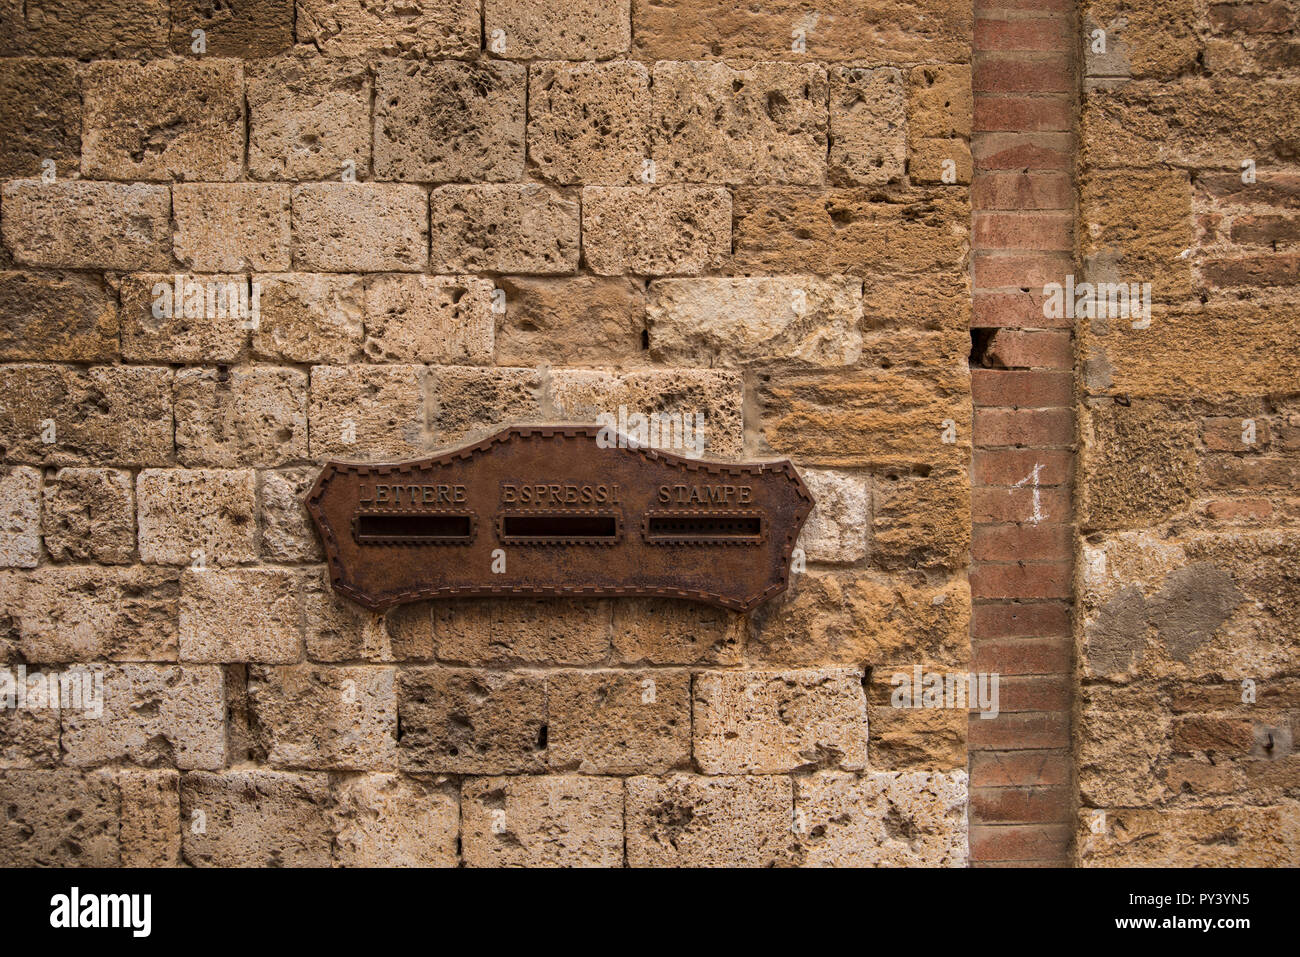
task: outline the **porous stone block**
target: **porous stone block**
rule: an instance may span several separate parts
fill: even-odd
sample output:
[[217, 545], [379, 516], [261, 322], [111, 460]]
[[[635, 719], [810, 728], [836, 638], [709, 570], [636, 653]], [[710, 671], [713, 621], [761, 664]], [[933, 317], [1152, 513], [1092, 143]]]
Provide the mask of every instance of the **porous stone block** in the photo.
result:
[[172, 189], [173, 217], [177, 225], [172, 248], [177, 259], [185, 268], [207, 272], [230, 272], [244, 270], [287, 270], [290, 265], [290, 187], [283, 185], [201, 183], [197, 184], [176, 184]]
[[472, 277], [433, 277], [422, 275], [389, 274], [369, 277], [365, 289], [366, 313], [364, 350], [371, 360], [379, 362], [430, 362], [459, 364], [488, 363], [492, 361], [494, 341], [493, 286], [491, 280]]
[[626, 829], [627, 865], [634, 867], [759, 867], [788, 866], [795, 862], [797, 839], [793, 831], [792, 786], [789, 777], [770, 775], [734, 776], [705, 776], [675, 774], [664, 777], [638, 776], [626, 779]]
[[4, 241], [17, 263], [37, 266], [119, 270], [168, 268], [171, 264], [170, 194], [167, 186], [142, 183], [121, 183], [62, 180], [49, 184], [30, 179], [8, 181], [0, 192], [0, 225]]
[[775, 773], [822, 768], [852, 770], [865, 769], [867, 753], [867, 710], [860, 669], [809, 669], [783, 672], [705, 672], [697, 675], [693, 684], [695, 759], [705, 773]]
[[88, 65], [83, 80], [84, 126], [82, 141], [81, 174], [89, 179], [233, 181], [241, 176], [245, 134], [242, 67], [238, 60], [213, 59], [161, 59], [142, 63], [129, 60], [102, 60]]
[[275, 466], [307, 457], [307, 374], [297, 369], [251, 366], [231, 370], [183, 369], [175, 375], [175, 401], [176, 443], [180, 462], [190, 466], [234, 467], [244, 465]]
[[331, 866], [333, 834], [331, 816], [336, 803], [326, 773], [297, 773], [260, 769], [236, 769], [218, 773], [196, 772], [184, 775], [181, 786], [181, 817], [184, 861], [191, 866], [240, 867], [326, 867]]
[[255, 475], [251, 470], [185, 469], [146, 469], [137, 476], [136, 497], [138, 505], [139, 553], [142, 562], [153, 564], [186, 565], [193, 563], [227, 565], [253, 561], [256, 556], [256, 508]]
[[43, 490], [41, 523], [45, 546], [52, 560], [61, 562], [86, 561], [108, 564], [130, 563], [135, 547], [135, 514], [132, 477], [122, 470], [91, 468], [64, 468], [54, 473], [46, 480]]
[[215, 769], [224, 765], [226, 753], [224, 678], [218, 667], [125, 664], [103, 666], [102, 715], [88, 709], [62, 708], [62, 745], [67, 763], [78, 766], [99, 765], [122, 761], [144, 766]]
[[406, 184], [352, 183], [314, 183], [295, 186], [292, 195], [293, 265], [298, 271], [422, 271], [428, 261], [428, 198], [423, 187]]
[[431, 220], [435, 227], [431, 251], [431, 267], [444, 272], [503, 272], [533, 274], [573, 273], [577, 268], [579, 256], [579, 207], [575, 199], [539, 184], [520, 184], [440, 186], [430, 194]]
[[548, 760], [553, 770], [600, 774], [617, 773], [659, 773], [689, 767], [691, 748], [690, 674], [685, 671], [637, 671], [556, 672], [548, 676]]
[[650, 131], [650, 76], [645, 66], [629, 60], [609, 63], [547, 63], [535, 65], [530, 69], [528, 103], [528, 161], [546, 179], [559, 184], [633, 184], [648, 174]]
[[408, 61], [388, 61], [377, 64], [374, 115], [374, 172], [377, 179], [428, 182], [493, 182], [518, 180], [524, 172], [526, 75], [524, 66], [506, 63], [460, 63], [452, 61], [418, 64]]
[[311, 458], [338, 457], [350, 459], [373, 457], [410, 458], [425, 449], [425, 418], [423, 404], [425, 370], [419, 365], [365, 366], [312, 366], [309, 409], [309, 441]]
[[467, 778], [462, 787], [462, 839], [466, 867], [617, 867], [623, 864], [623, 788], [620, 779], [568, 775]]
[[727, 260], [731, 247], [732, 200], [726, 188], [700, 186], [630, 187], [592, 187], [582, 189], [582, 226], [584, 261], [596, 275], [694, 275], [720, 266]]
[[187, 662], [231, 663], [240, 662], [279, 664], [299, 661], [302, 652], [300, 585], [300, 575], [287, 569], [257, 568], [225, 570], [211, 569], [203, 570], [187, 569], [183, 574], [179, 621], [180, 660]]
[[349, 168], [360, 180], [369, 177], [371, 138], [369, 107], [373, 83], [363, 62], [293, 55], [245, 65], [249, 124], [248, 168], [251, 177], [263, 180], [339, 180]]

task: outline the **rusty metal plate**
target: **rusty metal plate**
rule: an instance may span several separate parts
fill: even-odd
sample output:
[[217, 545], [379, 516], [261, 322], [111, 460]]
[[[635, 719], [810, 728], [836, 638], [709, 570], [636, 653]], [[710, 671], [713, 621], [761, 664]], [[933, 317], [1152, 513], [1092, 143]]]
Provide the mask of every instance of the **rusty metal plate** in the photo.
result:
[[710, 463], [647, 448], [600, 447], [600, 426], [511, 427], [479, 442], [431, 458], [381, 465], [327, 462], [308, 497], [307, 506], [324, 545], [334, 588], [372, 610], [426, 598], [468, 596], [662, 596], [692, 599], [746, 611], [785, 589], [796, 539], [815, 502], [789, 461], [742, 464]]

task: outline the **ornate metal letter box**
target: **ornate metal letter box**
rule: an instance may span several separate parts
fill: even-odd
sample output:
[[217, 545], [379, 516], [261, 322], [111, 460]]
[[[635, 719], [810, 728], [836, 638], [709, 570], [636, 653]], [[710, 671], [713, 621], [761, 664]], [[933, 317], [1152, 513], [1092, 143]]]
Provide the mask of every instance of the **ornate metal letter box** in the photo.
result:
[[742, 464], [709, 463], [659, 451], [598, 442], [599, 426], [512, 427], [479, 442], [430, 458], [384, 466], [327, 462], [306, 502], [323, 542], [335, 589], [373, 610], [431, 597], [482, 596], [664, 596], [694, 599], [744, 611], [785, 589], [796, 538], [814, 502], [789, 461]]

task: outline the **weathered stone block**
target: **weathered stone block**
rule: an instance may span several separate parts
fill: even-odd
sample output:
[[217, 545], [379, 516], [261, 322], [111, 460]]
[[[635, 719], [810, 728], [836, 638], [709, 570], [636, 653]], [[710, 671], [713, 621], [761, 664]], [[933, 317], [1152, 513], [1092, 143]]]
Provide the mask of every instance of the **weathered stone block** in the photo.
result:
[[541, 399], [544, 377], [535, 369], [500, 368], [485, 369], [449, 366], [431, 368], [426, 380], [428, 427], [431, 440], [436, 446], [445, 447], [484, 437], [506, 424], [540, 421], [543, 417]]
[[[247, 277], [235, 275], [211, 275], [141, 273], [124, 276], [120, 279], [122, 351], [124, 358], [137, 361], [189, 363], [204, 362], [233, 362], [239, 358], [248, 337], [248, 329], [254, 324], [252, 292]], [[246, 315], [242, 309], [245, 302], [249, 308]]]
[[187, 569], [183, 574], [179, 619], [180, 659], [187, 662], [246, 662], [276, 664], [297, 662], [301, 658], [302, 642], [300, 631], [301, 606], [299, 598], [300, 583], [298, 574], [288, 570], [266, 569], [204, 570]]
[[68, 56], [83, 59], [143, 57], [166, 55], [169, 21], [169, 0], [30, 0], [0, 28], [0, 55]]
[[311, 372], [309, 415], [310, 458], [322, 458], [332, 456], [353, 459], [372, 457], [412, 457], [425, 449], [425, 421], [422, 407], [424, 368], [412, 365], [368, 367], [357, 366], [313, 366]]
[[385, 0], [375, 3], [364, 0], [297, 0], [296, 30], [299, 43], [311, 43], [329, 56], [399, 56], [417, 59], [464, 58], [476, 56], [481, 48], [481, 26], [479, 4], [473, 0], [453, 0], [414, 10], [400, 0]]
[[[0, 769], [21, 768], [50, 768], [59, 764], [62, 756], [59, 745], [60, 729], [59, 701], [55, 701], [48, 707], [0, 708]], [[16, 685], [22, 680], [16, 669], [10, 669]]]
[[363, 63], [292, 55], [260, 63], [246, 63], [249, 122], [248, 166], [250, 177], [266, 180], [322, 180], [342, 178], [348, 162], [358, 178], [365, 179], [369, 173], [371, 145], [369, 106], [373, 84]]
[[803, 860], [806, 866], [863, 867], [884, 866], [961, 867], [967, 864], [967, 772], [963, 770], [944, 772], [871, 773], [861, 776], [830, 772], [796, 778], [795, 813]]
[[725, 188], [682, 186], [657, 187], [585, 187], [582, 194], [582, 226], [584, 259], [589, 268], [598, 275], [640, 274], [645, 275], [693, 275], [720, 266], [728, 257], [731, 247], [732, 198]]
[[15, 603], [23, 658], [36, 662], [175, 661], [177, 656], [177, 619], [180, 588], [178, 572], [168, 569], [83, 567], [44, 567], [28, 578]]
[[39, 177], [45, 169], [46, 160], [53, 161], [56, 175], [69, 176], [77, 173], [80, 150], [81, 110], [80, 88], [75, 64], [64, 60], [15, 58], [0, 60], [0, 128], [6, 132], [5, 142], [0, 147], [0, 178]]
[[662, 599], [619, 599], [613, 605], [613, 646], [616, 659], [625, 664], [739, 664], [746, 619], [741, 614], [698, 603]]
[[55, 466], [91, 464], [100, 465], [161, 465], [172, 459], [171, 412], [171, 371], [166, 368], [103, 366], [80, 370], [64, 367], [25, 364], [0, 367], [0, 441], [9, 459]]
[[532, 66], [529, 78], [528, 111], [528, 160], [545, 179], [561, 184], [628, 184], [638, 182], [646, 171], [650, 137], [650, 99], [649, 74], [644, 65], [629, 60], [610, 63], [549, 63]]
[[829, 177], [835, 183], [875, 186], [901, 182], [906, 169], [907, 152], [905, 95], [903, 77], [896, 68], [869, 69], [853, 67], [835, 67], [830, 70], [829, 147]]
[[84, 75], [84, 126], [81, 163], [81, 174], [90, 179], [231, 181], [241, 177], [244, 148], [243, 74], [239, 61], [213, 58], [198, 60], [162, 59], [144, 63], [123, 60], [99, 61], [90, 64]]
[[610, 645], [610, 602], [599, 600], [513, 598], [508, 600], [474, 599], [435, 602], [433, 606], [433, 653], [440, 661], [468, 665], [515, 663], [525, 665], [590, 665], [606, 661]]
[[366, 336], [364, 347], [367, 357], [378, 362], [491, 363], [493, 355], [495, 317], [492, 310], [493, 286], [491, 280], [472, 277], [432, 277], [423, 275], [389, 274], [369, 277], [366, 282]]
[[867, 764], [867, 710], [860, 669], [812, 669], [784, 672], [706, 672], [696, 676], [693, 687], [695, 756], [700, 769], [707, 773], [775, 773], [824, 768], [862, 770]]
[[118, 312], [115, 297], [99, 277], [70, 273], [66, 274], [4, 271], [0, 273], [0, 361], [30, 360], [88, 362], [114, 360], [118, 352]]
[[716, 777], [676, 774], [665, 777], [635, 776], [626, 781], [626, 844], [629, 867], [701, 867], [705, 866], [766, 867], [793, 864], [796, 842], [792, 817], [792, 784], [785, 776], [738, 776]]
[[936, 585], [916, 585], [859, 572], [808, 572], [795, 577], [789, 590], [751, 614], [752, 629], [747, 651], [754, 661], [804, 666], [823, 664], [925, 660], [948, 665], [965, 665], [969, 655], [970, 588], [964, 575]]
[[296, 270], [354, 271], [420, 271], [428, 261], [428, 198], [423, 187], [408, 184], [316, 183], [294, 186], [292, 197], [293, 264]]
[[969, 245], [968, 230], [969, 212], [964, 190], [837, 189], [823, 191], [787, 186], [742, 188], [735, 191], [734, 263], [741, 270], [853, 275], [910, 274], [964, 270]]
[[260, 316], [252, 337], [253, 352], [261, 358], [298, 363], [346, 363], [360, 357], [364, 333], [363, 313], [365, 290], [360, 276], [307, 273], [257, 275], [253, 280], [260, 288]]
[[484, 0], [484, 26], [489, 40], [500, 30], [505, 44], [499, 55], [509, 58], [591, 60], [602, 59], [626, 53], [630, 49], [631, 35], [630, 0], [579, 0], [559, 6], [540, 0]]
[[374, 172], [377, 179], [429, 182], [500, 182], [520, 179], [524, 173], [526, 72], [522, 65], [487, 62], [479, 63], [387, 61], [377, 65], [374, 111]]
[[969, 472], [964, 466], [932, 471], [925, 475], [892, 473], [874, 484], [874, 512], [870, 519], [873, 563], [892, 570], [934, 567], [959, 568], [968, 563], [971, 540], [971, 497]]
[[548, 758], [551, 770], [587, 773], [660, 773], [689, 767], [691, 749], [690, 673], [684, 671], [641, 671], [557, 672], [547, 676], [548, 710]]
[[[1150, 283], [1153, 298], [1190, 298], [1195, 289], [1191, 261], [1183, 254], [1194, 246], [1192, 218], [1192, 186], [1186, 170], [1157, 170], [1096, 172], [1085, 177], [1080, 188], [1080, 232], [1089, 282]], [[1110, 323], [1103, 317], [1096, 317], [1102, 327], [1129, 325], [1120, 319]]]
[[731, 366], [778, 361], [791, 361], [822, 366], [837, 366], [855, 363], [861, 352], [862, 297], [860, 281], [844, 278], [824, 279], [813, 276], [655, 280], [649, 285], [647, 315], [651, 358], [677, 365]]
[[189, 823], [182, 830], [184, 860], [192, 866], [243, 867], [330, 867], [332, 842], [331, 813], [335, 805], [326, 774], [303, 774], [250, 768], [219, 773], [197, 772], [184, 775], [181, 786], [181, 821]]
[[335, 788], [335, 862], [341, 866], [378, 867], [453, 867], [457, 865], [460, 820], [459, 801], [454, 786], [437, 781], [429, 782], [397, 774], [377, 773], [349, 777]]
[[497, 281], [505, 296], [505, 314], [498, 323], [495, 340], [497, 361], [506, 365], [526, 365], [546, 361], [559, 365], [596, 365], [613, 363], [636, 355], [642, 351], [641, 333], [644, 325], [645, 291], [642, 283], [626, 277], [605, 278], [579, 276], [562, 278], [503, 277]]
[[268, 56], [290, 48], [294, 41], [294, 0], [252, 0], [237, 7], [213, 4], [205, 0], [171, 0], [171, 31], [170, 46], [173, 53], [183, 55], [192, 54], [193, 30], [203, 29], [207, 56], [251, 58]]
[[[763, 412], [761, 431], [769, 447], [777, 453], [795, 456], [808, 464], [889, 469], [931, 468], [941, 465], [965, 465], [970, 451], [968, 372], [947, 363], [926, 368], [872, 369], [832, 375], [817, 375], [794, 372], [760, 376], [759, 402]], [[948, 422], [955, 426], [954, 442], [943, 441]]]
[[122, 812], [119, 831], [122, 865], [128, 867], [178, 867], [181, 860], [180, 807], [180, 774], [170, 769], [150, 770], [122, 769], [117, 776], [121, 796]]
[[288, 270], [290, 263], [290, 187], [280, 185], [203, 183], [199, 184], [177, 184], [172, 188], [173, 214], [176, 225], [173, 248], [176, 257], [182, 265], [191, 269], [212, 272], [248, 270]]
[[261, 557], [272, 561], [290, 563], [320, 561], [324, 556], [305, 506], [306, 498], [319, 472], [311, 467], [260, 472], [259, 504]]
[[88, 710], [62, 709], [62, 745], [67, 763], [75, 766], [98, 765], [121, 761], [147, 766], [174, 766], [181, 769], [217, 769], [225, 763], [226, 749], [224, 684], [220, 668], [125, 664], [104, 666], [102, 716]]
[[252, 470], [178, 469], [163, 470], [145, 469], [137, 478], [136, 496], [138, 505], [139, 550], [141, 562], [157, 564], [186, 565], [193, 563], [225, 565], [254, 561], [256, 557], [256, 517], [255, 474]]
[[621, 405], [628, 413], [672, 415], [697, 417], [690, 421], [701, 426], [694, 435], [694, 448], [688, 447], [689, 434], [669, 430], [668, 451], [698, 457], [700, 453], [709, 458], [740, 456], [743, 445], [742, 411], [743, 401], [743, 379], [739, 372], [685, 369], [679, 370], [630, 372], [622, 374], [581, 370], [557, 370], [552, 377], [552, 393], [557, 413], [567, 421], [594, 421], [597, 414], [619, 416]]
[[0, 472], [0, 567], [34, 568], [39, 564], [41, 553], [41, 471], [27, 467], [17, 467]]
[[176, 443], [179, 460], [189, 466], [234, 467], [244, 465], [278, 465], [307, 456], [307, 373], [295, 369], [255, 366], [236, 368], [227, 372], [209, 369], [182, 369], [175, 374], [175, 401]]
[[8, 867], [95, 866], [118, 866], [121, 861], [119, 846], [120, 793], [113, 775], [106, 771], [81, 772], [69, 769], [13, 770], [0, 772], [0, 805], [7, 809], [0, 823], [0, 858]]
[[661, 4], [636, 4], [634, 11], [634, 55], [642, 59], [693, 60], [715, 58], [746, 60], [786, 59], [845, 60], [865, 66], [906, 62], [955, 61], [969, 57], [973, 26], [971, 5], [963, 0], [923, 0], [904, 9], [887, 0], [824, 0], [813, 11], [804, 0], [776, 0], [758, 5], [737, 5], [726, 0], [676, 0]]
[[866, 558], [868, 531], [871, 521], [871, 492], [866, 478], [855, 474], [826, 470], [804, 469], [800, 474], [816, 503], [800, 535], [799, 543], [808, 561], [850, 564]]
[[653, 112], [655, 175], [660, 182], [675, 181], [745, 184], [755, 183], [820, 184], [825, 180], [827, 149], [827, 80], [825, 68], [817, 65], [765, 62], [738, 69], [721, 62], [660, 62], [654, 66]]
[[1080, 865], [1091, 867], [1136, 866], [1170, 868], [1197, 867], [1295, 867], [1300, 860], [1297, 842], [1300, 838], [1300, 810], [1292, 801], [1274, 806], [1183, 809], [1106, 808], [1103, 813], [1101, 833], [1093, 833], [1095, 808], [1081, 808], [1078, 832]]
[[471, 867], [617, 867], [623, 864], [623, 788], [620, 779], [563, 775], [532, 777], [467, 778], [462, 787], [462, 836], [465, 864]]
[[131, 561], [135, 545], [133, 483], [130, 474], [121, 470], [89, 468], [65, 468], [50, 476], [43, 488], [41, 525], [46, 548], [54, 561], [88, 561], [109, 564], [123, 564]]
[[398, 716], [402, 731], [398, 743], [403, 770], [477, 774], [534, 773], [545, 769], [547, 739], [545, 678], [527, 674], [440, 668], [409, 668], [398, 673]]
[[376, 770], [396, 767], [397, 706], [394, 685], [396, 669], [376, 666], [330, 667], [297, 665], [282, 667], [253, 667], [248, 674], [248, 703], [255, 748], [272, 767], [329, 770]]
[[444, 272], [466, 272], [569, 273], [577, 270], [579, 254], [579, 204], [561, 193], [537, 184], [531, 184], [444, 186], [434, 189], [430, 196], [432, 222], [436, 224], [431, 253], [431, 267]]
[[115, 183], [63, 180], [49, 185], [37, 180], [13, 180], [3, 185], [0, 215], [4, 241], [18, 263], [42, 266], [119, 270], [168, 268], [171, 264], [170, 195], [166, 186], [137, 183]]

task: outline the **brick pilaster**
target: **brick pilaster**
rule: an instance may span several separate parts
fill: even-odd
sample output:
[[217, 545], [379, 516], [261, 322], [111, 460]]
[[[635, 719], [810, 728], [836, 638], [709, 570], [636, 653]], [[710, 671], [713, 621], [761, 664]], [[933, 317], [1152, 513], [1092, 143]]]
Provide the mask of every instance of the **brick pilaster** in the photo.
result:
[[1073, 4], [1065, 0], [975, 0], [974, 111], [972, 388], [974, 403], [972, 586], [975, 609], [972, 621], [973, 670], [1001, 674], [1000, 715], [993, 720], [970, 716], [971, 860], [973, 865], [1024, 864], [1063, 865], [1069, 862], [1074, 802], [1070, 733], [1072, 647], [1070, 623], [1072, 587], [1072, 479], [1075, 437], [1073, 390], [1074, 346], [1069, 321], [1043, 317], [1042, 285], [1063, 279], [1073, 269], [1075, 208], [1073, 181], [1077, 32]]

